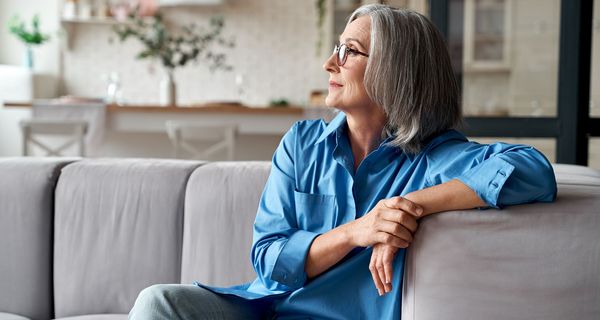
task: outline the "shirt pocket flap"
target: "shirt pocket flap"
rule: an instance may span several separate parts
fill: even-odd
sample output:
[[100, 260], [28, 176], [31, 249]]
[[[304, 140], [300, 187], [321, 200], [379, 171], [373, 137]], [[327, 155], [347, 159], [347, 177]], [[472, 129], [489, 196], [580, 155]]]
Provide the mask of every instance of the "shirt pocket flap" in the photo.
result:
[[320, 233], [330, 230], [334, 227], [337, 216], [337, 203], [335, 195], [319, 194], [312, 194], [294, 191], [294, 198], [296, 210], [296, 217], [299, 229]]

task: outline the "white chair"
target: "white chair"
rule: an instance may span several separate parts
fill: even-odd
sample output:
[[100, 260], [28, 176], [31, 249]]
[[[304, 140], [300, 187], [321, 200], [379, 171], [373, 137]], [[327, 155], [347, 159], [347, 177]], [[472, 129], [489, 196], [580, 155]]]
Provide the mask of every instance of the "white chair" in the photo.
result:
[[[84, 139], [88, 128], [88, 122], [80, 120], [41, 120], [32, 119], [28, 120], [22, 120], [20, 123], [23, 139], [23, 156], [28, 156], [33, 155], [33, 145], [45, 151], [47, 156], [63, 156], [63, 152], [73, 145], [77, 145], [77, 156], [85, 157], [85, 143]], [[39, 136], [50, 137], [61, 137], [65, 140], [62, 144], [55, 146], [47, 142], [42, 142]]]
[[[167, 133], [174, 147], [174, 157], [179, 159], [186, 158], [190, 159], [207, 160], [214, 156], [217, 152], [226, 152], [225, 159], [230, 161], [234, 160], [235, 141], [237, 136], [237, 126], [233, 124], [215, 125], [208, 125], [199, 123], [183, 121], [167, 121], [166, 124]], [[218, 160], [214, 158], [210, 160]]]

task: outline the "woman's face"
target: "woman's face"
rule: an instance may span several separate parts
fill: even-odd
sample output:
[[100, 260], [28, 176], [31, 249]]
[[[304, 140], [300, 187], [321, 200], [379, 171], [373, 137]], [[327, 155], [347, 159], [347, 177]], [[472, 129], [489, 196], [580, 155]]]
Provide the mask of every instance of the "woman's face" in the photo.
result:
[[[322, 67], [329, 73], [329, 89], [326, 101], [327, 106], [334, 107], [345, 112], [373, 107], [375, 105], [368, 96], [364, 87], [364, 76], [368, 58], [362, 55], [348, 52], [348, 56], [343, 66], [338, 66], [337, 61], [337, 53], [331, 55]], [[367, 54], [369, 53], [371, 20], [370, 16], [362, 16], [350, 23], [345, 29], [339, 39], [339, 44], [344, 44], [349, 48]]]

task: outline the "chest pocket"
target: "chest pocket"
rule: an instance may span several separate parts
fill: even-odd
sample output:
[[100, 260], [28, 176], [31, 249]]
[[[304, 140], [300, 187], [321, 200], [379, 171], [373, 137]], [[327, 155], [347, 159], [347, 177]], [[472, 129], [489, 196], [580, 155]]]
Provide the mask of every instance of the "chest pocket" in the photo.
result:
[[333, 228], [337, 219], [338, 212], [338, 208], [335, 195], [315, 194], [311, 194], [294, 191], [294, 196], [296, 211], [296, 218], [298, 226], [301, 229], [313, 232], [324, 232]]

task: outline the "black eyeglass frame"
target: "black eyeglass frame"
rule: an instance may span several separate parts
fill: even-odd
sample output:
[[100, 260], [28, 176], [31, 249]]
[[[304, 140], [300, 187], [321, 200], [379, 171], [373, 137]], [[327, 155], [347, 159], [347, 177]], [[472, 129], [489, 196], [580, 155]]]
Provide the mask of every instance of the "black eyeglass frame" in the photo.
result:
[[342, 66], [346, 63], [349, 52], [350, 53], [361, 55], [367, 57], [369, 57], [369, 55], [365, 53], [359, 51], [355, 49], [350, 48], [345, 44], [336, 44], [334, 47], [333, 54], [336, 54], [336, 62], [338, 66]]

